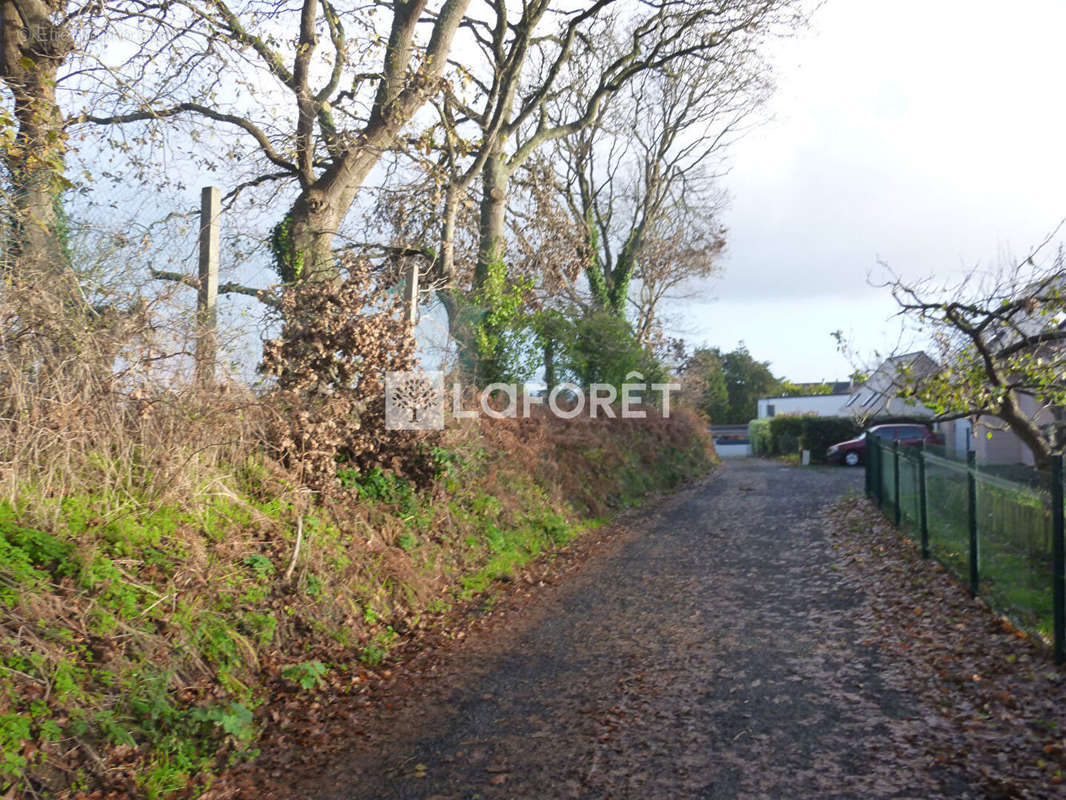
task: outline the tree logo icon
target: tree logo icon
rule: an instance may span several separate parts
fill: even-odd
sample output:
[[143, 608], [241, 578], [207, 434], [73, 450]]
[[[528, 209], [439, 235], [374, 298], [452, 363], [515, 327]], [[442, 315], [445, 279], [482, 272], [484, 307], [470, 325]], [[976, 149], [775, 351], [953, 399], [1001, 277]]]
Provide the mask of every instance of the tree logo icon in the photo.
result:
[[389, 371], [385, 377], [385, 391], [386, 397], [385, 420], [387, 430], [441, 430], [444, 426], [444, 396], [443, 373], [439, 371]]

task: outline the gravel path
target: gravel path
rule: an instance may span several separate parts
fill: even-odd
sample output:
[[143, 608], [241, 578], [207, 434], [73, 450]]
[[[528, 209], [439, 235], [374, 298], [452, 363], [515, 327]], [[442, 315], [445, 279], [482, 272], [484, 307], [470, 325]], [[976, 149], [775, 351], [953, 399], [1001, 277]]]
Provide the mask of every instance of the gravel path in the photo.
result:
[[711, 478], [632, 518], [617, 543], [507, 621], [506, 629], [479, 642], [475, 635], [433, 676], [373, 712], [342, 759], [308, 777], [293, 777], [292, 796], [335, 800], [361, 798], [677, 798], [978, 797], [962, 779], [906, 751], [900, 730], [922, 714], [913, 697], [890, 687], [904, 685], [885, 656], [866, 644], [860, 610], [867, 601], [833, 566], [833, 554], [818, 525], [818, 511], [844, 493], [861, 491], [862, 472], [841, 468], [791, 468], [760, 460], [732, 461]]

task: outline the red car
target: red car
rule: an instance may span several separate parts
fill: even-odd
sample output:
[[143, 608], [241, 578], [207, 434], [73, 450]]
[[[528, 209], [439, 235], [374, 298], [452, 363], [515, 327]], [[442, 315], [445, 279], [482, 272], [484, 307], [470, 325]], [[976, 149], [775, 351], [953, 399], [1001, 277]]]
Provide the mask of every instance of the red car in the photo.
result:
[[827, 462], [832, 463], [840, 463], [850, 466], [857, 466], [865, 461], [866, 445], [866, 437], [875, 436], [887, 441], [897, 441], [905, 445], [917, 445], [924, 441], [931, 444], [944, 444], [943, 435], [931, 430], [927, 425], [910, 423], [876, 425], [855, 438], [830, 446], [827, 451]]

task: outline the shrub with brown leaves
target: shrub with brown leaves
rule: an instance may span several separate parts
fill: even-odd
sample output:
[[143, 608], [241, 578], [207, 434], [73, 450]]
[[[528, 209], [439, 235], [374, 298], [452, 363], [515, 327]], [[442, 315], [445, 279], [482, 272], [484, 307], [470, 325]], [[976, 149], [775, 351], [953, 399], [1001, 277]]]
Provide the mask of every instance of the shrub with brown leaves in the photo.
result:
[[266, 400], [273, 413], [268, 434], [282, 461], [297, 471], [304, 483], [323, 491], [335, 485], [338, 461], [364, 471], [378, 465], [420, 479], [428, 468], [422, 456], [424, 436], [415, 431], [386, 431], [384, 382], [385, 372], [415, 369], [415, 341], [411, 327], [402, 317], [402, 296], [390, 296], [375, 281], [367, 264], [355, 260], [345, 265], [345, 277], [339, 282], [304, 282], [286, 288], [278, 306], [284, 322], [280, 337], [266, 341], [259, 372], [277, 378], [277, 387]]

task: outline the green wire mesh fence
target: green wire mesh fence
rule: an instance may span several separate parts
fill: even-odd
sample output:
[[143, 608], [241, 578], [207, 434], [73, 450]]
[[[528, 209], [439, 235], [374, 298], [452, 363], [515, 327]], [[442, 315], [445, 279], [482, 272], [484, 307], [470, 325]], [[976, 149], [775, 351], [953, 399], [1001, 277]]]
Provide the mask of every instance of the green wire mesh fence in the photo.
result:
[[978, 465], [972, 451], [964, 461], [940, 446], [911, 447], [873, 437], [867, 437], [866, 492], [896, 525], [920, 543], [923, 556], [934, 558], [978, 595], [1014, 620], [1017, 625], [1053, 645], [1057, 662], [1066, 661], [1066, 607], [1063, 478], [1062, 456], [1053, 456], [1050, 471], [1014, 466]]

